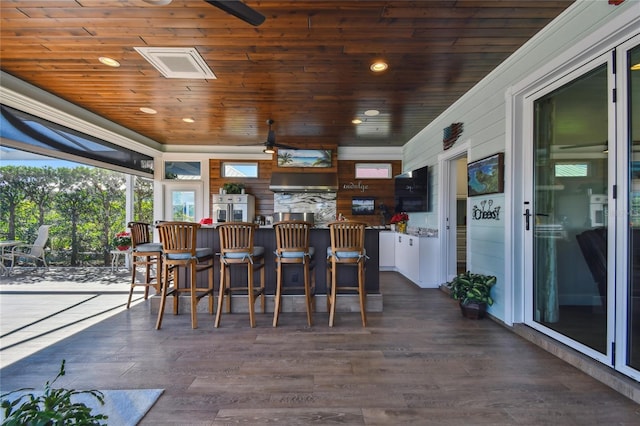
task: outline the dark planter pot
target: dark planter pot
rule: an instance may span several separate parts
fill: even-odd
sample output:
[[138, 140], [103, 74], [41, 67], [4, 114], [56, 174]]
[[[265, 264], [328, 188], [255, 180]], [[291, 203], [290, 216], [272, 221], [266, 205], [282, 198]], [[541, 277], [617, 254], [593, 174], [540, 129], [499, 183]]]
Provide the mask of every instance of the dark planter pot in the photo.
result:
[[485, 316], [487, 307], [486, 303], [477, 303], [473, 302], [463, 305], [461, 301], [459, 305], [463, 316], [470, 319], [483, 319]]

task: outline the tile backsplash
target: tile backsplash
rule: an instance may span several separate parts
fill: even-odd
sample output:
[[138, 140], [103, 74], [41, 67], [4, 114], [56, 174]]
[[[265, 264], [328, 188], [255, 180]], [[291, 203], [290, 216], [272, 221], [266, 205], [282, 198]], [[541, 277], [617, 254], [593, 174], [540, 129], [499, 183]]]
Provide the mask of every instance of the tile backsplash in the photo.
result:
[[336, 204], [337, 193], [274, 193], [274, 213], [281, 212], [308, 213], [314, 213], [315, 225], [321, 225], [326, 224], [336, 219], [337, 203]]

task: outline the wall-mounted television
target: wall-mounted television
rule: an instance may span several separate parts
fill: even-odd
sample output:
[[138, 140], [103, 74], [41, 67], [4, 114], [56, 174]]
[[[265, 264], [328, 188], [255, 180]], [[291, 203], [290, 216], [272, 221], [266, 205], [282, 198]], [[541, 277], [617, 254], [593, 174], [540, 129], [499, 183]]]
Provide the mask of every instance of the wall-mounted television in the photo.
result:
[[426, 212], [430, 210], [429, 199], [429, 170], [428, 166], [422, 167], [395, 177], [395, 212]]

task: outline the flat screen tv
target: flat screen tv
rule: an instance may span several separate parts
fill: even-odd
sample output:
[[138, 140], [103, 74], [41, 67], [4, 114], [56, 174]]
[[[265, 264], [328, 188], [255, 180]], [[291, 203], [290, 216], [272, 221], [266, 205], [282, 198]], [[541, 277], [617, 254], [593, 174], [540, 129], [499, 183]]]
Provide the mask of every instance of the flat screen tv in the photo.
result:
[[425, 212], [429, 211], [429, 172], [428, 165], [395, 177], [395, 212]]

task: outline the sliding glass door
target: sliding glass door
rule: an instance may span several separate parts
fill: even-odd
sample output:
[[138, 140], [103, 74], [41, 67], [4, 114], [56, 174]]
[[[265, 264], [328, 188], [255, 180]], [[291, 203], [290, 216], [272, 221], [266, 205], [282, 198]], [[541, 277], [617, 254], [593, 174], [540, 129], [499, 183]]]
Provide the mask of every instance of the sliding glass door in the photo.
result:
[[611, 51], [590, 61], [545, 86], [533, 91], [524, 106], [531, 121], [531, 138], [528, 147], [531, 175], [526, 177], [525, 214], [525, 274], [529, 289], [525, 303], [527, 324], [583, 353], [636, 379], [640, 378], [640, 35]]
[[607, 245], [609, 230], [607, 222], [607, 208], [609, 195], [608, 92], [608, 64], [606, 59], [589, 67], [579, 76], [571, 78], [533, 101], [534, 124], [533, 159], [533, 321], [599, 354], [606, 354], [608, 349], [607, 322]]
[[[621, 95], [618, 111], [624, 124], [618, 132], [620, 139], [624, 141], [625, 148], [622, 159], [626, 158], [625, 177], [626, 189], [625, 215], [620, 215], [620, 220], [624, 219], [624, 228], [626, 235], [626, 242], [621, 251], [626, 254], [625, 259], [626, 285], [621, 283], [617, 293], [620, 309], [620, 322], [622, 326], [617, 334], [620, 348], [616, 365], [620, 365], [622, 370], [632, 374], [640, 371], [640, 46], [631, 44], [629, 49], [620, 49], [620, 67], [624, 78], [619, 91]], [[624, 235], [621, 240], [625, 240]]]

